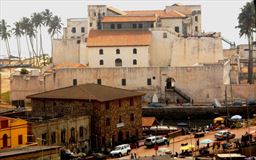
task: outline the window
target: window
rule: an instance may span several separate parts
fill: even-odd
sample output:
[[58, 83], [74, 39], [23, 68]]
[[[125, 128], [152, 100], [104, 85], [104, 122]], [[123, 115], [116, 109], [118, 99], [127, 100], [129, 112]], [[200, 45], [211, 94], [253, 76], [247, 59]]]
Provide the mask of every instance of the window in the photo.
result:
[[139, 24], [139, 28], [143, 28], [143, 24]]
[[70, 136], [70, 141], [71, 143], [75, 143], [75, 129], [72, 127], [70, 131], [71, 135]]
[[84, 134], [84, 128], [85, 127], [81, 126], [79, 128], [79, 134], [80, 138], [83, 138]]
[[115, 24], [111, 24], [110, 27], [111, 29], [115, 29]]
[[47, 133], [43, 133], [42, 136], [41, 141], [42, 145], [46, 145], [46, 141]]
[[195, 16], [195, 22], [198, 22], [198, 16]]
[[77, 40], [77, 44], [80, 44], [81, 40]]
[[19, 145], [23, 144], [23, 140], [22, 135], [18, 135], [18, 143]]
[[147, 85], [151, 85], [152, 84], [151, 79], [152, 78], [148, 78], [147, 81]]
[[198, 32], [198, 28], [199, 27], [195, 26], [195, 31]]
[[106, 118], [106, 126], [110, 126], [110, 120], [111, 122], [110, 118]]
[[102, 83], [101, 79], [97, 79], [97, 84], [101, 85]]
[[77, 84], [77, 79], [73, 79], [73, 86], [76, 86]]
[[163, 34], [163, 38], [167, 38], [167, 33], [165, 31]]
[[122, 86], [126, 86], [126, 79], [122, 79]]
[[74, 27], [73, 26], [71, 32], [74, 33], [76, 33], [76, 28]]
[[179, 27], [177, 26], [175, 26], [175, 32], [179, 33]]
[[118, 58], [118, 59], [115, 60], [115, 66], [122, 66], [122, 60]]
[[137, 54], [137, 49], [135, 47], [133, 50], [133, 54]]
[[100, 49], [99, 52], [100, 55], [103, 55], [103, 49]]
[[132, 98], [130, 98], [130, 106], [133, 106], [134, 104], [134, 99]]
[[109, 102], [106, 102], [106, 110], [109, 110], [110, 107]]
[[94, 16], [96, 16], [96, 12], [94, 12]]
[[120, 49], [116, 49], [116, 54], [120, 54]]
[[92, 23], [90, 23], [90, 27], [92, 27]]
[[85, 31], [85, 27], [81, 27], [81, 33], [84, 33]]
[[153, 80], [155, 80], [155, 76], [153, 76]]
[[105, 12], [103, 12], [102, 15], [105, 16]]
[[56, 132], [52, 132], [51, 135], [51, 144], [55, 144], [56, 142]]
[[66, 140], [66, 131], [67, 130], [63, 129], [61, 131], [61, 143], [64, 144], [65, 144]]
[[133, 65], [137, 65], [137, 60], [135, 58], [133, 61]]
[[122, 121], [122, 119], [120, 115], [119, 117], [119, 123], [123, 122]]
[[100, 65], [104, 65], [104, 61], [102, 60], [100, 60], [99, 63]]
[[154, 24], [152, 22], [150, 26], [152, 27], [150, 28], [154, 28]]
[[132, 112], [130, 115], [130, 121], [134, 121], [134, 114]]
[[121, 29], [122, 28], [122, 24], [117, 24], [117, 29]]
[[4, 128], [8, 128], [8, 120], [2, 120], [1, 123], [1, 128], [3, 129]]
[[137, 28], [137, 24], [132, 24], [132, 28]]

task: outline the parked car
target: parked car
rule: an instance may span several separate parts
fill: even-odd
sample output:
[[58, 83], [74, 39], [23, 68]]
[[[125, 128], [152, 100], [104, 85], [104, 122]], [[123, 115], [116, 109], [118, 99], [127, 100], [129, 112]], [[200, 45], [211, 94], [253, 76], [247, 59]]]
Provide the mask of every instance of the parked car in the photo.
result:
[[215, 134], [214, 137], [218, 140], [222, 140], [231, 139], [235, 138], [235, 134], [229, 131], [225, 130], [224, 131], [220, 131]]
[[110, 152], [110, 155], [113, 157], [117, 156], [122, 157], [122, 156], [130, 154], [131, 150], [131, 148], [129, 144], [121, 144], [123, 145], [119, 145], [115, 147], [115, 149]]
[[152, 147], [154, 144], [158, 144], [159, 145], [167, 143], [167, 138], [160, 136], [153, 136], [146, 138], [144, 142], [144, 145], [148, 147]]

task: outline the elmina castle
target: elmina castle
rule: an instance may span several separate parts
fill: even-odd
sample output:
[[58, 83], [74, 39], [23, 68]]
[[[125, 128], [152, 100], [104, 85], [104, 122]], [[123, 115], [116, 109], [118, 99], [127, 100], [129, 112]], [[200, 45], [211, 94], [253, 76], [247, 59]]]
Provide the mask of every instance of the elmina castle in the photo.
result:
[[225, 57], [223, 52], [221, 35], [217, 32], [202, 33], [201, 20], [201, 5], [187, 5], [176, 4], [165, 7], [163, 10], [148, 10], [124, 11], [110, 6], [102, 5], [88, 5], [88, 18], [71, 18], [67, 20], [67, 26], [63, 30], [63, 38], [53, 40], [53, 63], [49, 66], [45, 67], [41, 72], [32, 72], [26, 76], [19, 73], [13, 73], [11, 80], [11, 99], [14, 101], [25, 100], [28, 95], [74, 85], [89, 83], [94, 83], [143, 92], [145, 101], [151, 101], [153, 94], [157, 95], [160, 100], [171, 102], [175, 102], [179, 97], [183, 102], [204, 103], [211, 103], [215, 99], [224, 100], [225, 96], [225, 86], [230, 84], [231, 81], [237, 84], [237, 74], [232, 72], [232, 68], [230, 59]]

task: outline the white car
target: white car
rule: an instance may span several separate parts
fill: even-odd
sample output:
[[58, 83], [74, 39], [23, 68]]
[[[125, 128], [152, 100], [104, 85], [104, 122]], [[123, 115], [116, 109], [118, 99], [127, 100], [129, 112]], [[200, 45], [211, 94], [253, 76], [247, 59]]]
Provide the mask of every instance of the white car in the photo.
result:
[[110, 152], [110, 155], [113, 157], [117, 156], [122, 157], [122, 156], [130, 154], [131, 149], [129, 144], [121, 144], [123, 145], [116, 146], [115, 149]]
[[146, 138], [144, 142], [144, 145], [148, 147], [155, 145], [153, 144], [159, 144], [157, 145], [162, 144], [168, 143], [167, 142], [167, 138], [160, 136], [153, 136]]

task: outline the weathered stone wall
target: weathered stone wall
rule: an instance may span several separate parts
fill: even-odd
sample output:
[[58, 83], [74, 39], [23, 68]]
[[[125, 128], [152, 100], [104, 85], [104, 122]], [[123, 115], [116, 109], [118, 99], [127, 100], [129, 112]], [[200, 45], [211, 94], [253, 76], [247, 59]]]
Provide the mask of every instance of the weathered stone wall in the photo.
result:
[[227, 88], [227, 95], [230, 99], [231, 97], [235, 98], [245, 99], [252, 98], [256, 98], [256, 85], [252, 84], [253, 85], [247, 84], [234, 84], [232, 85], [228, 85]]
[[176, 39], [173, 43], [172, 52], [172, 56], [170, 65], [173, 67], [184, 66], [192, 66], [198, 63], [210, 63], [208, 64], [216, 63], [220, 60], [224, 60], [223, 55], [221, 38], [205, 37], [189, 37], [187, 38], [180, 38]]
[[[13, 100], [22, 99], [33, 91], [34, 93], [41, 92], [43, 88], [44, 91], [71, 86], [73, 83], [73, 79], [77, 79], [78, 84], [91, 83], [97, 83], [97, 79], [101, 79], [102, 84], [104, 85], [140, 91], [147, 93], [144, 98], [148, 100], [152, 98], [153, 93], [158, 93], [156, 94], [164, 98], [165, 91], [164, 93], [167, 78], [173, 78], [175, 81], [175, 86], [189, 96], [196, 102], [212, 102], [214, 98], [224, 99], [224, 82], [228, 81], [228, 72], [226, 68], [230, 65], [216, 64], [209, 65], [190, 67], [161, 67], [163, 68], [155, 67], [131, 68], [96, 68], [74, 69], [71, 68], [67, 69], [61, 69], [57, 70], [52, 74], [46, 75], [45, 78], [38, 78], [32, 80], [31, 84], [36, 84], [39, 79], [44, 79], [42, 83], [43, 87], [39, 88], [35, 85], [31, 85], [29, 89], [26, 88], [28, 82], [19, 77], [17, 82], [16, 80], [12, 81], [12, 89], [11, 96]], [[122, 86], [122, 79], [126, 79], [126, 85]], [[151, 82], [151, 85], [148, 85], [148, 78]], [[224, 77], [224, 69], [226, 73]]]
[[43, 78], [45, 77], [36, 76], [18, 75], [13, 75], [10, 80], [10, 96], [11, 100], [23, 100], [27, 97], [26, 96], [44, 91], [44, 87], [46, 82]]
[[56, 39], [54, 40], [53, 41], [53, 64], [56, 65], [54, 64], [72, 63], [80, 63], [80, 44], [79, 44], [77, 39], [66, 39], [58, 40], [60, 39]]
[[[87, 152], [90, 148], [91, 129], [90, 125], [91, 121], [89, 116], [82, 116], [78, 117], [72, 117], [55, 119], [51, 119], [46, 121], [38, 122], [33, 122], [31, 123], [32, 133], [34, 141], [41, 145], [42, 143], [42, 134], [46, 134], [46, 139], [45, 144], [48, 145], [55, 145], [71, 147], [70, 139], [71, 137], [71, 129], [74, 128], [75, 130], [75, 143], [76, 147], [81, 149], [84, 148]], [[65, 129], [65, 143], [61, 142], [61, 131]], [[52, 135], [54, 131], [55, 133], [55, 143], [53, 143], [53, 137]], [[83, 127], [82, 132], [81, 134], [80, 127]]]
[[[95, 134], [98, 140], [97, 141], [99, 146], [102, 145], [116, 145], [119, 140], [120, 142], [120, 133], [122, 136], [122, 142], [126, 142], [132, 137], [141, 138], [142, 136], [142, 118], [141, 101], [141, 97], [133, 97], [135, 98], [127, 99], [117, 100], [104, 103], [94, 103], [94, 105], [95, 113], [94, 118], [97, 122], [95, 125]], [[110, 124], [108, 127], [106, 124], [106, 119], [109, 118], [110, 120]], [[129, 114], [134, 114], [134, 119], [132, 122], [130, 118], [131, 115]], [[105, 108], [107, 103], [109, 103], [109, 108]], [[123, 123], [123, 127], [119, 127], [116, 125], [121, 125], [121, 123]], [[130, 102], [133, 101], [133, 103]]]
[[59, 116], [74, 115], [78, 116], [85, 115], [91, 115], [92, 113], [92, 105], [90, 102], [77, 100], [72, 100], [74, 101], [68, 100], [50, 100], [52, 99], [46, 100], [37, 99], [33, 99], [31, 100], [32, 108], [32, 114], [33, 116], [46, 117], [54, 117]]

